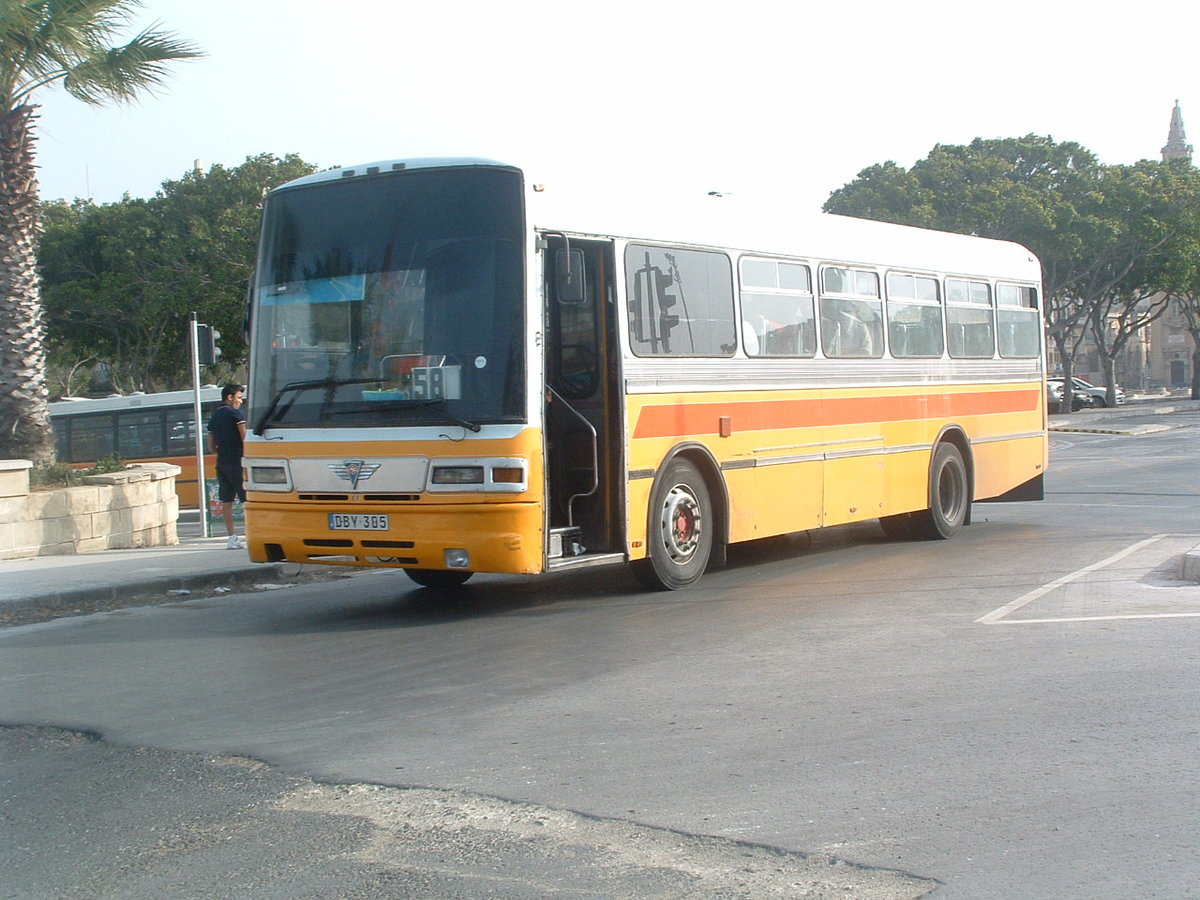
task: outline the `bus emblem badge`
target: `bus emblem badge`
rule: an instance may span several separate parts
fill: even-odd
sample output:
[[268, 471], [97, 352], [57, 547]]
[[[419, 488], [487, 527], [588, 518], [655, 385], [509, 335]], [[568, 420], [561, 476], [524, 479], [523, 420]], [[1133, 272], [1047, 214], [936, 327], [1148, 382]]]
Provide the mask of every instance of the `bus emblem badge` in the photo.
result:
[[352, 489], [356, 489], [359, 483], [367, 481], [382, 464], [376, 463], [368, 463], [363, 460], [346, 460], [340, 463], [329, 464], [329, 469], [340, 479], [349, 481]]

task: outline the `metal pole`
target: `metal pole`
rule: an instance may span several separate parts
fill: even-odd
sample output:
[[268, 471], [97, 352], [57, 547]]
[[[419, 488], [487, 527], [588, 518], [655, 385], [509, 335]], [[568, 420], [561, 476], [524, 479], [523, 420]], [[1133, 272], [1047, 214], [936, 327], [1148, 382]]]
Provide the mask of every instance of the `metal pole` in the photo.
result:
[[190, 341], [192, 361], [195, 448], [197, 468], [197, 492], [201, 537], [208, 537], [208, 527], [207, 518], [208, 502], [205, 473], [205, 435], [201, 404], [199, 351], [198, 340], [197, 315], [194, 310], [190, 315]]

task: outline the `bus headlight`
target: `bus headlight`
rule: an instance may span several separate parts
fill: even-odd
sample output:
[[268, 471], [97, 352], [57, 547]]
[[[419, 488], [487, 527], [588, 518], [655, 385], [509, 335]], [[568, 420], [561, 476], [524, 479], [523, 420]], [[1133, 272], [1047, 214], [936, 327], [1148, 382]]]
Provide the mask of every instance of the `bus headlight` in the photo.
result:
[[519, 493], [528, 490], [528, 461], [520, 458], [444, 458], [430, 460], [430, 473], [427, 490], [431, 492], [464, 492]]
[[434, 466], [432, 470], [431, 484], [438, 485], [482, 485], [484, 481], [484, 470], [482, 466]]
[[272, 460], [247, 458], [242, 461], [245, 474], [247, 490], [275, 491], [290, 491], [292, 487], [290, 470], [286, 460]]

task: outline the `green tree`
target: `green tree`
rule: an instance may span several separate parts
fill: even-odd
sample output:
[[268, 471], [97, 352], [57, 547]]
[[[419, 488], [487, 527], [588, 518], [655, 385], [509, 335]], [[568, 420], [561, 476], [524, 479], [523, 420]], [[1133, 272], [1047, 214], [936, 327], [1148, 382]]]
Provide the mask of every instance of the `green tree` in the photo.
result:
[[1107, 404], [1115, 403], [1115, 363], [1121, 352], [1139, 332], [1168, 311], [1170, 294], [1187, 285], [1196, 265], [1197, 234], [1200, 229], [1200, 174], [1186, 161], [1142, 161], [1134, 165], [1108, 166], [1098, 190], [1089, 198], [1094, 209], [1093, 220], [1108, 225], [1094, 233], [1087, 249], [1093, 260], [1085, 279], [1076, 287], [1087, 310], [1088, 328], [1093, 338], [1107, 389]]
[[159, 192], [149, 200], [125, 198], [114, 205], [47, 203], [41, 258], [46, 308], [51, 314], [50, 341], [55, 368], [64, 371], [92, 356], [108, 364], [120, 389], [163, 390], [191, 384], [187, 321], [191, 310], [221, 332], [222, 359], [218, 372], [232, 376], [246, 361], [243, 329], [245, 302], [255, 256], [263, 196], [272, 187], [316, 170], [294, 154], [281, 158], [262, 153], [235, 167], [213, 166], [208, 172], [192, 171], [177, 180], [164, 182]]
[[1190, 399], [1200, 399], [1200, 273], [1192, 277], [1188, 286], [1175, 298], [1176, 306], [1183, 318], [1186, 328], [1192, 339], [1192, 348], [1190, 394]]
[[36, 262], [40, 209], [34, 149], [37, 108], [32, 98], [41, 90], [60, 83], [70, 95], [86, 103], [127, 102], [162, 83], [168, 62], [199, 56], [197, 49], [163, 31], [145, 30], [126, 43], [115, 45], [118, 34], [128, 25], [137, 0], [5, 0], [0, 9], [0, 261], [0, 418], [0, 458], [27, 458], [39, 463], [53, 460], [53, 436], [48, 414], [45, 331]]

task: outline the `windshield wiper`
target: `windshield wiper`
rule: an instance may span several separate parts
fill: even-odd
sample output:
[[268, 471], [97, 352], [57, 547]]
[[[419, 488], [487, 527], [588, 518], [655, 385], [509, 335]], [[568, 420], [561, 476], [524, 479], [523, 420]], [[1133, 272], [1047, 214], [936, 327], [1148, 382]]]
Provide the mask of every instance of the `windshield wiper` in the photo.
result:
[[456, 415], [440, 405], [445, 403], [445, 399], [434, 398], [430, 399], [414, 399], [403, 401], [398, 401], [400, 405], [408, 407], [420, 407], [438, 413], [453, 423], [476, 433], [480, 432], [482, 426], [477, 423], [471, 422]]
[[289, 383], [282, 386], [274, 396], [269, 406], [255, 424], [253, 431], [255, 435], [261, 436], [272, 419], [279, 404], [284, 395], [290, 393], [295, 394], [279, 411], [277, 418], [282, 419], [302, 392], [311, 389], [337, 387], [358, 384], [375, 384], [380, 382], [380, 378], [360, 378], [356, 379], [326, 379], [296, 382]]

